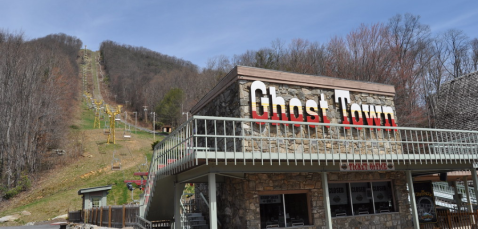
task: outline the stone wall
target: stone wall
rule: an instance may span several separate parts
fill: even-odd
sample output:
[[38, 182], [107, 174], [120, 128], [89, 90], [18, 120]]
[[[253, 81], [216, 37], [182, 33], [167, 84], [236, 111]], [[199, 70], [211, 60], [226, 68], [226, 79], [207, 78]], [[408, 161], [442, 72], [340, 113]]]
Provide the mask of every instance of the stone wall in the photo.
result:
[[[207, 140], [202, 138], [198, 138], [198, 147], [207, 147], [221, 151], [225, 150], [231, 152], [235, 151], [285, 153], [290, 152], [316, 154], [326, 154], [340, 149], [342, 153], [371, 154], [398, 154], [402, 152], [401, 145], [381, 142], [386, 136], [394, 141], [401, 136], [393, 130], [391, 135], [384, 132], [366, 131], [365, 134], [353, 128], [351, 132], [347, 132], [342, 128], [338, 127], [324, 128], [311, 128], [307, 125], [299, 128], [269, 125], [258, 125], [254, 122], [235, 123], [210, 120], [205, 122], [198, 122], [198, 134], [239, 136], [243, 135], [248, 136], [267, 137], [259, 140], [253, 139], [244, 140], [237, 138], [212, 138]], [[251, 96], [250, 89], [253, 81], [239, 80], [234, 82], [202, 108], [196, 115], [227, 117], [252, 118], [251, 111]], [[282, 84], [270, 83], [265, 82], [266, 86], [276, 88], [277, 97], [283, 97], [287, 104], [293, 98], [299, 98], [304, 108], [306, 100], [315, 100], [318, 104], [322, 93], [329, 104], [327, 116], [331, 123], [342, 123], [342, 109], [334, 100], [334, 90]], [[352, 103], [369, 105], [394, 107], [393, 97], [389, 96], [377, 95], [350, 91], [350, 99], [345, 112], [349, 112]], [[309, 140], [294, 140], [294, 138], [305, 138], [320, 139], [312, 144]], [[208, 133], [204, 133], [204, 125], [207, 125]], [[342, 140], [364, 140], [362, 141], [348, 142]], [[374, 143], [365, 140], [379, 140]], [[351, 114], [346, 114], [349, 119]]]
[[[329, 105], [329, 108], [327, 112], [327, 116], [331, 123], [342, 123], [342, 116], [340, 108], [334, 101], [334, 89], [324, 89], [309, 87], [294, 85], [279, 84], [264, 82], [267, 87], [275, 87], [277, 97], [283, 97], [287, 105], [291, 98], [298, 98], [303, 104], [301, 105], [305, 106], [305, 100], [314, 100], [318, 103], [321, 94], [323, 93]], [[384, 106], [391, 106], [395, 112], [393, 96], [376, 95], [365, 93], [350, 91], [350, 102], [347, 106], [347, 110], [350, 110], [351, 103]], [[239, 80], [240, 111], [240, 117], [248, 118], [252, 118], [251, 111], [251, 97], [250, 89], [252, 81]], [[395, 121], [398, 126], [398, 122], [396, 119]]]
[[[226, 178], [224, 183], [219, 185], [217, 190], [218, 218], [224, 228], [243, 229], [241, 228], [256, 229], [260, 229], [260, 213], [259, 194], [263, 191], [272, 191], [277, 190], [281, 191], [292, 190], [307, 190], [309, 195], [313, 225], [305, 226], [302, 228], [315, 228], [313, 229], [325, 228], [325, 213], [321, 175], [320, 173], [260, 173], [258, 174], [246, 174], [245, 179]], [[411, 219], [410, 206], [408, 202], [408, 193], [406, 185], [406, 178], [404, 172], [386, 172], [382, 173], [374, 172], [353, 172], [343, 173], [328, 173], [328, 177], [329, 181], [355, 181], [392, 180], [394, 191], [397, 212], [362, 216], [351, 216], [347, 217], [333, 218], [333, 228], [360, 228], [364, 229], [373, 228], [377, 229], [384, 228], [401, 229], [412, 228]], [[202, 184], [197, 186], [197, 192], [201, 191], [207, 194], [207, 185]], [[204, 212], [206, 216], [209, 213]]]
[[[399, 133], [394, 131], [386, 132], [364, 131], [358, 131], [354, 128], [350, 131], [346, 132], [344, 128], [340, 127], [321, 128], [312, 128], [307, 125], [300, 128], [269, 125], [258, 125], [255, 123], [243, 123], [241, 127], [247, 136], [251, 136], [266, 137], [271, 139], [260, 139], [260, 141], [248, 140], [243, 141], [246, 152], [261, 152], [284, 153], [288, 152], [316, 154], [322, 154], [331, 153], [333, 149], [335, 154], [339, 149], [341, 153], [372, 154], [402, 154], [402, 147], [400, 144], [394, 144], [386, 141], [388, 139], [394, 141], [400, 138]], [[327, 117], [331, 123], [336, 123], [341, 124], [343, 121], [342, 109], [339, 104], [334, 101], [335, 97], [333, 89], [324, 89], [309, 87], [290, 85], [271, 83], [266, 83], [266, 87], [276, 87], [276, 97], [283, 97], [287, 105], [292, 98], [297, 98], [301, 101], [304, 108], [306, 100], [315, 100], [318, 105], [321, 98], [321, 94], [324, 94], [324, 98], [328, 103]], [[391, 107], [395, 114], [393, 96], [373, 95], [373, 94], [350, 91], [350, 100], [347, 104], [346, 115], [349, 119], [348, 121], [352, 123], [350, 111], [351, 104], [355, 103], [361, 106], [362, 104], [378, 106], [386, 106]], [[240, 117], [247, 118], [252, 118], [251, 109], [251, 94], [250, 90], [252, 81], [239, 80], [240, 112]], [[319, 139], [312, 144], [309, 140], [294, 140], [298, 138], [304, 138]], [[342, 140], [364, 140], [363, 142], [347, 142]], [[373, 143], [365, 140], [375, 140], [384, 142]], [[270, 137], [282, 138], [279, 143], [275, 138]], [[269, 114], [271, 114], [271, 109], [269, 106]], [[255, 101], [261, 101], [257, 97]], [[395, 116], [395, 123], [398, 124]], [[385, 122], [382, 117], [382, 124]], [[306, 114], [304, 109], [303, 114]]]

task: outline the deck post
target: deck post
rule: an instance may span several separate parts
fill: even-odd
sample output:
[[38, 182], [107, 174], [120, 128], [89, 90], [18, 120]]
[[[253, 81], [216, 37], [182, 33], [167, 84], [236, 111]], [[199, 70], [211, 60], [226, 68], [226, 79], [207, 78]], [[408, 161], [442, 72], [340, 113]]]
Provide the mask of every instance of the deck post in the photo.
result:
[[208, 187], [209, 201], [210, 209], [209, 207], [210, 221], [210, 229], [217, 229], [217, 213], [216, 194], [216, 180], [215, 173], [209, 173], [208, 176]]
[[181, 197], [183, 190], [180, 188], [182, 187], [179, 183], [175, 183], [174, 186], [175, 191], [174, 192], [174, 213], [175, 225], [175, 229], [182, 229], [181, 218], [181, 212], [180, 205]]
[[469, 189], [467, 178], [467, 176], [464, 176], [463, 179], [465, 187], [465, 192], [467, 199], [467, 209], [469, 213], [472, 213], [473, 212], [471, 199]]
[[412, 175], [410, 170], [407, 170], [406, 173], [408, 187], [409, 191], [409, 195], [412, 212], [413, 225], [414, 229], [418, 229], [420, 228], [419, 224], [417, 208], [413, 183]]
[[329, 195], [328, 180], [327, 176], [327, 172], [323, 172], [321, 173], [322, 177], [322, 186], [323, 190], [325, 214], [326, 226], [325, 228], [330, 229], [332, 229], [332, 224], [331, 213]]
[[478, 180], [476, 168], [471, 168], [470, 170], [473, 181], [473, 186], [475, 190], [475, 200], [478, 201], [478, 190], [476, 188], [478, 184]]

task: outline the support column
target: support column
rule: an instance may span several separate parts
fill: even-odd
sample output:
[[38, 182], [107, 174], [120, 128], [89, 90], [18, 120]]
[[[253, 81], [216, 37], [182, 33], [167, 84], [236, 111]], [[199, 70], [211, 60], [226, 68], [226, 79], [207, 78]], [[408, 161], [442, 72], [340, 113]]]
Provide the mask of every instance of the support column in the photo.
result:
[[183, 186], [181, 184], [177, 183], [175, 183], [174, 186], [174, 213], [175, 225], [175, 229], [182, 229], [181, 218], [181, 208], [180, 203], [183, 190]]
[[209, 173], [208, 176], [208, 187], [209, 201], [210, 209], [209, 207], [210, 225], [210, 229], [217, 229], [217, 213], [216, 194], [216, 180], [215, 173]]
[[455, 181], [457, 180], [453, 181], [454, 195], [454, 197], [453, 195], [455, 201], [457, 205], [457, 207], [461, 212], [462, 206], [462, 198], [459, 198], [459, 194], [457, 186], [457, 181]]
[[478, 184], [478, 178], [476, 168], [474, 168], [470, 169], [470, 170], [473, 181], [473, 185], [475, 192], [475, 199], [478, 203], [478, 188], [477, 190]]
[[321, 173], [322, 179], [322, 186], [323, 190], [324, 206], [325, 213], [326, 227], [324, 228], [331, 229], [332, 229], [332, 224], [331, 213], [329, 195], [328, 180], [327, 176], [327, 172], [323, 172]]
[[467, 199], [467, 209], [469, 213], [473, 212], [472, 208], [472, 204], [470, 195], [468, 183], [466, 175], [465, 177], [464, 175], [463, 179], [465, 187], [465, 192]]
[[419, 225], [418, 215], [416, 201], [414, 191], [412, 175], [410, 170], [407, 170], [406, 173], [407, 180], [409, 191], [409, 195], [412, 212], [413, 225], [414, 229], [418, 229], [420, 228]]

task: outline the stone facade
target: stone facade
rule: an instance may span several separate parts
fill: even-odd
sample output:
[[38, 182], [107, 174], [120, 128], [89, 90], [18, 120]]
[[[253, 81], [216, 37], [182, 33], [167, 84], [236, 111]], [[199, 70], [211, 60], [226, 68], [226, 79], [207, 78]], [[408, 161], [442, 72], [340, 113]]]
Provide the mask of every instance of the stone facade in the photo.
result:
[[[327, 116], [331, 123], [342, 123], [342, 116], [340, 108], [334, 101], [334, 89], [325, 89], [309, 87], [264, 82], [267, 87], [276, 87], [276, 92], [278, 97], [283, 97], [286, 103], [293, 98], [297, 98], [302, 102], [305, 107], [305, 100], [315, 100], [317, 103], [320, 99], [320, 95], [323, 93], [329, 105], [329, 108], [327, 112]], [[347, 110], [350, 110], [351, 103], [384, 106], [391, 106], [394, 110], [394, 105], [393, 96], [376, 95], [365, 93], [350, 91], [350, 99]], [[251, 118], [251, 95], [250, 90], [252, 81], [238, 80], [239, 87], [240, 105], [240, 117], [245, 118]], [[349, 118], [350, 114], [348, 114]]]
[[[352, 131], [350, 136], [341, 128], [287, 128], [280, 126], [266, 125], [262, 126], [252, 123], [239, 123], [225, 122], [226, 123], [210, 121], [198, 123], [198, 131], [204, 131], [203, 125], [207, 125], [208, 134], [227, 135], [234, 135], [230, 133], [221, 133], [225, 130], [231, 133], [234, 129], [236, 136], [240, 135], [266, 137], [271, 138], [258, 141], [251, 140], [227, 139], [228, 143], [224, 144], [224, 139], [216, 139], [219, 141], [209, 141], [207, 147], [215, 148], [219, 151], [230, 151], [263, 152], [284, 153], [288, 152], [324, 154], [333, 149], [339, 149], [344, 153], [352, 151], [358, 154], [401, 154], [401, 145], [382, 142], [374, 144], [370, 141], [362, 144], [357, 142], [350, 144], [341, 140], [364, 139], [384, 139], [384, 133], [369, 131], [364, 135], [357, 131]], [[210, 101], [199, 111], [196, 115], [209, 116], [247, 118], [252, 118], [251, 111], [251, 94], [250, 89], [253, 81], [237, 80]], [[305, 108], [305, 101], [310, 100], [319, 101], [322, 93], [329, 104], [327, 116], [331, 123], [342, 123], [342, 109], [334, 100], [334, 90], [273, 83], [265, 83], [267, 87], [276, 87], [277, 97], [283, 97], [286, 103], [293, 98], [298, 98]], [[349, 112], [352, 103], [379, 106], [387, 106], [394, 109], [393, 97], [350, 91], [350, 100], [347, 104], [347, 112]], [[292, 138], [297, 137], [301, 138], [304, 136], [316, 139], [328, 139], [335, 138], [339, 141], [322, 141], [312, 144], [307, 140], [298, 142]], [[394, 132], [388, 137], [394, 140], [399, 137], [398, 132]], [[198, 146], [205, 147], [203, 139], [198, 139]], [[284, 139], [279, 142], [271, 137], [278, 137]], [[345, 114], [350, 118], [350, 114]]]
[[[309, 228], [320, 229], [326, 227], [325, 217], [324, 198], [320, 173], [256, 173], [254, 174], [246, 174], [245, 179], [226, 178], [224, 183], [219, 185], [217, 193], [218, 215], [218, 219], [221, 223], [223, 228], [243, 229], [241, 228], [256, 229], [260, 229], [260, 211], [259, 196], [266, 191], [280, 191], [301, 190], [306, 191], [310, 202], [310, 211], [312, 218], [312, 225], [308, 225], [299, 228]], [[346, 182], [361, 181], [381, 181], [388, 180], [392, 182], [395, 199], [395, 206], [396, 212], [376, 214], [372, 214], [363, 216], [353, 216], [333, 218], [333, 228], [347, 228], [378, 229], [385, 228], [400, 229], [413, 228], [412, 224], [405, 174], [404, 172], [386, 172], [382, 173], [374, 172], [358, 172], [340, 173], [336, 172], [334, 173], [328, 173], [329, 182], [340, 181]], [[207, 193], [207, 184], [197, 185], [197, 192]], [[204, 212], [205, 216], [209, 213]]]
[[[274, 139], [270, 140], [264, 139], [260, 141], [244, 140], [241, 145], [244, 144], [246, 152], [275, 152], [279, 153], [294, 152], [302, 154], [327, 153], [332, 149], [339, 150], [343, 153], [349, 153], [353, 151], [357, 154], [402, 154], [401, 145], [382, 142], [377, 143], [376, 145], [369, 141], [363, 144], [355, 142], [352, 145], [339, 140], [365, 139], [369, 139], [377, 140], [386, 138], [383, 132], [379, 132], [367, 131], [365, 137], [361, 132], [355, 131], [346, 133], [343, 128], [285, 128], [281, 126], [266, 125], [262, 126], [252, 124], [243, 123], [242, 126], [235, 129], [240, 131], [242, 127], [247, 136], [277, 137], [285, 139], [281, 142], [278, 142]], [[305, 109], [305, 101], [309, 100], [313, 100], [319, 103], [322, 93], [329, 106], [327, 112], [327, 117], [331, 123], [336, 123], [341, 124], [343, 120], [342, 110], [339, 104], [335, 103], [334, 90], [283, 84], [269, 83], [265, 83], [267, 88], [272, 87], [276, 88], [276, 97], [283, 97], [287, 104], [292, 98], [297, 98], [302, 101], [302, 105]], [[350, 91], [350, 100], [345, 111], [349, 112], [351, 108], [351, 104], [355, 103], [361, 106], [362, 104], [378, 106], [387, 106], [392, 108], [395, 114], [393, 96], [373, 95], [373, 94]], [[250, 92], [252, 81], [239, 80], [240, 112], [240, 118], [252, 118], [251, 109], [251, 92]], [[304, 138], [304, 136], [319, 140], [316, 144], [312, 144], [307, 140], [291, 140], [294, 138]], [[389, 138], [394, 140], [400, 137], [397, 132], [391, 131]], [[319, 139], [333, 139], [339, 141], [322, 141]], [[347, 113], [346, 116], [351, 118], [351, 114]], [[255, 101], [261, 101], [257, 97]], [[269, 114], [272, 113], [269, 106]], [[352, 124], [352, 119], [348, 121]], [[382, 125], [384, 121], [382, 117]]]

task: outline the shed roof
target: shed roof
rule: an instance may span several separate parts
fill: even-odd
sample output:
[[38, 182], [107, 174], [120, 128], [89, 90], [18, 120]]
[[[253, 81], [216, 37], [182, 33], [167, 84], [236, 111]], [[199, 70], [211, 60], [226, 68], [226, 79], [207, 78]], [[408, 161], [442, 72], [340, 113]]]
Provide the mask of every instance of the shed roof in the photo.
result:
[[87, 188], [81, 189], [78, 191], [78, 195], [82, 195], [82, 194], [95, 192], [106, 191], [111, 190], [112, 186], [110, 185], [106, 186], [103, 186]]

